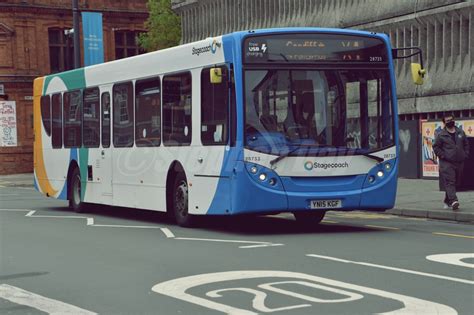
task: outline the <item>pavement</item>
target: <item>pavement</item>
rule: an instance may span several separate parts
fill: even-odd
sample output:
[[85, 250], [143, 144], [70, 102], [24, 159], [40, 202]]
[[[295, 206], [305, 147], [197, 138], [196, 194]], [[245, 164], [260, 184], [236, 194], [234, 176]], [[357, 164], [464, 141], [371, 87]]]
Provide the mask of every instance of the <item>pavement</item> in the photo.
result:
[[[394, 215], [453, 221], [458, 222], [467, 222], [474, 223], [474, 191], [465, 191], [457, 193], [460, 203], [460, 209], [454, 211], [450, 209], [443, 209], [444, 192], [439, 191], [437, 180], [417, 179], [409, 179], [399, 178], [396, 203], [394, 208], [385, 212]], [[33, 174], [30, 173], [26, 174], [0, 175], [0, 187], [8, 187], [33, 188]]]
[[399, 178], [396, 203], [393, 209], [386, 211], [386, 213], [405, 216], [445, 220], [461, 222], [474, 222], [474, 191], [462, 191], [457, 193], [460, 204], [460, 208], [454, 212], [452, 209], [443, 209], [444, 192], [439, 191], [439, 184], [438, 180], [420, 179], [409, 179]]

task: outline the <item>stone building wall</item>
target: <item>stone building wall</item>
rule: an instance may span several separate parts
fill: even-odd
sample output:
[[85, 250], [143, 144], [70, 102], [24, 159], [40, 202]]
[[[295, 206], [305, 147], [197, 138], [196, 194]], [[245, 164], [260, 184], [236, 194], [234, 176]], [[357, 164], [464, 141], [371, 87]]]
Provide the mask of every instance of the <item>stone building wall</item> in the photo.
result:
[[173, 0], [173, 8], [182, 18], [183, 43], [240, 30], [286, 26], [305, 26], [350, 28], [381, 32], [389, 34], [394, 47], [420, 46], [423, 50], [424, 59], [428, 74], [425, 84], [419, 87], [412, 85], [409, 60], [397, 60], [395, 64], [399, 102], [399, 112], [403, 119], [438, 118], [446, 110], [454, 111], [456, 115], [463, 117], [474, 117], [473, 45], [474, 39], [473, 29], [474, 1], [470, 0]]
[[[48, 34], [48, 28], [52, 27], [65, 28], [72, 28], [72, 0], [0, 0], [0, 82], [4, 87], [6, 96], [0, 95], [0, 100], [16, 101], [18, 147], [0, 147], [0, 174], [33, 172], [33, 114], [32, 105], [33, 81], [35, 77], [41, 76], [51, 73], [50, 64]], [[115, 60], [115, 52], [114, 31], [119, 30], [144, 30], [144, 22], [148, 16], [146, 5], [146, 0], [131, 1], [119, 0], [79, 0], [80, 9], [86, 11], [95, 11], [103, 13], [104, 53], [105, 61]]]

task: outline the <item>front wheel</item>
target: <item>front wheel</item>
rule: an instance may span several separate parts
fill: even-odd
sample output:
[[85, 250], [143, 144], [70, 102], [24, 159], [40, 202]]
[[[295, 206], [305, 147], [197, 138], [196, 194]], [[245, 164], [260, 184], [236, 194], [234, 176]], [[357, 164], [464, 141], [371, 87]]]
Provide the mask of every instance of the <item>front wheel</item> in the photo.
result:
[[69, 207], [73, 210], [78, 213], [82, 213], [85, 212], [85, 204], [82, 202], [81, 197], [81, 193], [82, 189], [80, 172], [78, 168], [75, 168], [72, 174], [70, 179], [71, 181], [69, 187]]
[[303, 211], [299, 211], [301, 212], [294, 212], [293, 214], [298, 224], [304, 227], [314, 227], [320, 223], [323, 219], [325, 215], [326, 211], [313, 211], [309, 212]]
[[188, 186], [185, 174], [181, 172], [176, 175], [173, 188], [173, 203], [172, 207], [175, 220], [178, 225], [184, 227], [192, 227], [195, 223], [195, 216], [189, 214], [188, 209]]

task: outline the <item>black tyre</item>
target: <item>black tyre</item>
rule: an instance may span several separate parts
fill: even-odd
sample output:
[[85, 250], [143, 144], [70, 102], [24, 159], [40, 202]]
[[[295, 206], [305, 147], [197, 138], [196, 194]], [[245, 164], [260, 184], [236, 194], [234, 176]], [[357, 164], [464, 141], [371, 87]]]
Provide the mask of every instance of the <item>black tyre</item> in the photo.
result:
[[300, 226], [306, 227], [308, 228], [315, 227], [322, 221], [324, 217], [326, 212], [324, 211], [313, 211], [309, 212], [303, 211], [299, 211], [301, 212], [294, 212], [293, 214], [297, 222]]
[[176, 222], [179, 226], [186, 227], [192, 227], [195, 223], [195, 216], [189, 214], [188, 209], [188, 185], [186, 177], [183, 172], [178, 172], [174, 180], [172, 199], [172, 210], [174, 218]]
[[86, 211], [86, 206], [84, 202], [82, 202], [81, 198], [82, 186], [80, 172], [78, 168], [75, 168], [71, 175], [69, 187], [69, 207], [73, 210], [78, 213], [82, 213]]

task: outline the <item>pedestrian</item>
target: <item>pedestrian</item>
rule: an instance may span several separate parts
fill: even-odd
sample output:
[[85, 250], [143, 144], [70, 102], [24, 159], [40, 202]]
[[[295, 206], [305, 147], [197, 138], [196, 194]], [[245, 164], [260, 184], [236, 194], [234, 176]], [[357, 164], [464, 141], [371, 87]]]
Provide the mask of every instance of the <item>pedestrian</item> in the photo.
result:
[[440, 190], [445, 190], [444, 209], [452, 208], [453, 210], [457, 210], [460, 205], [456, 193], [456, 187], [460, 182], [465, 160], [466, 160], [469, 154], [469, 146], [467, 138], [463, 130], [455, 126], [455, 120], [453, 114], [446, 114], [443, 118], [443, 122], [445, 126], [437, 135], [433, 147], [435, 153], [439, 159], [439, 178]]

